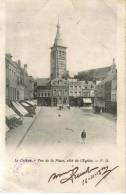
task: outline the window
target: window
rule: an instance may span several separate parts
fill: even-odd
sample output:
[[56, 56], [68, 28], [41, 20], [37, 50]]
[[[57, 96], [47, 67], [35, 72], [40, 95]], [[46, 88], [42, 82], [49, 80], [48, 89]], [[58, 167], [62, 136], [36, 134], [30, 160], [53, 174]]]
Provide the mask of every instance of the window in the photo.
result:
[[17, 91], [17, 100], [19, 100], [19, 91]]
[[14, 100], [14, 91], [12, 86], [12, 100]]
[[60, 50], [59, 52], [59, 57], [63, 56], [62, 55], [62, 52]]
[[38, 97], [40, 97], [40, 93], [38, 91]]
[[6, 87], [6, 95], [8, 98], [8, 87]]
[[62, 94], [61, 89], [58, 93], [59, 96], [61, 96], [61, 92]]
[[14, 90], [14, 98], [16, 101], [16, 87]]
[[10, 86], [9, 91], [10, 96], [9, 94], [10, 98], [11, 100], [12, 98], [11, 99], [12, 95], [12, 91]]
[[56, 95], [56, 90], [53, 90], [53, 95]]

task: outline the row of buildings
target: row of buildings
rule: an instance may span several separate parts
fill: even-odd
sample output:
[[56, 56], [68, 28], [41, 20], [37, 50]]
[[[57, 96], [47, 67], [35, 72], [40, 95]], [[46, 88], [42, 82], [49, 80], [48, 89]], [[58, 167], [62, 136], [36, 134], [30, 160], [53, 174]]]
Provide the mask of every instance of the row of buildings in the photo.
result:
[[117, 109], [117, 71], [116, 66], [114, 60], [113, 63], [109, 72], [107, 73], [105, 78], [101, 81], [85, 81], [72, 78], [65, 79], [59, 78], [52, 79], [46, 78], [40, 78], [35, 81], [35, 98], [37, 98], [38, 105], [43, 106], [53, 106], [62, 105], [79, 106], [88, 105], [92, 104], [96, 109], [109, 112], [116, 113]]
[[38, 101], [38, 105], [45, 106], [49, 105], [48, 106], [67, 105], [75, 105], [82, 104], [82, 101], [86, 100], [83, 98], [88, 98], [88, 100], [91, 104], [92, 99], [94, 96], [94, 94], [95, 82], [91, 81], [80, 81], [76, 79], [67, 79], [67, 80], [60, 78], [50, 79], [47, 78], [43, 79], [37, 79], [35, 83], [35, 97], [36, 97]]
[[105, 78], [97, 85], [96, 85], [94, 93], [94, 111], [96, 112], [100, 112], [101, 110], [106, 112], [110, 112], [114, 114], [118, 113], [117, 112], [117, 71], [115, 63], [115, 61], [113, 58], [113, 65], [112, 65], [110, 70]]
[[18, 62], [14, 61], [11, 54], [7, 53], [5, 57], [6, 73], [6, 104], [9, 105], [11, 104], [11, 101], [17, 101], [33, 99], [34, 91], [34, 81], [33, 77], [28, 75], [27, 66], [27, 64], [24, 64], [23, 68], [21, 65], [21, 61], [19, 59]]
[[36, 113], [35, 108], [36, 110], [36, 104], [32, 101], [34, 97], [34, 81], [33, 77], [28, 75], [27, 66], [25, 63], [24, 66], [21, 66], [21, 62], [19, 59], [18, 62], [14, 61], [11, 54], [7, 53], [5, 57], [6, 73], [6, 131], [8, 131], [15, 128], [19, 125], [22, 125], [24, 116], [25, 117], [33, 117]]

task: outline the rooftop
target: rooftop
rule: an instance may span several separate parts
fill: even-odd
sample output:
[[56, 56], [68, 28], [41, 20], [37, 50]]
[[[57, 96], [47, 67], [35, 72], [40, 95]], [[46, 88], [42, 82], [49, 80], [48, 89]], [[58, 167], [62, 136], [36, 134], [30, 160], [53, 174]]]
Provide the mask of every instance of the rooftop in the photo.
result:
[[37, 86], [47, 86], [49, 84], [50, 80], [49, 78], [39, 78], [35, 81], [37, 82]]
[[84, 71], [78, 72], [78, 75], [81, 76], [87, 76], [88, 74], [88, 76], [93, 78], [96, 79], [104, 79], [108, 73], [111, 69], [111, 66], [107, 66], [109, 67], [98, 68]]

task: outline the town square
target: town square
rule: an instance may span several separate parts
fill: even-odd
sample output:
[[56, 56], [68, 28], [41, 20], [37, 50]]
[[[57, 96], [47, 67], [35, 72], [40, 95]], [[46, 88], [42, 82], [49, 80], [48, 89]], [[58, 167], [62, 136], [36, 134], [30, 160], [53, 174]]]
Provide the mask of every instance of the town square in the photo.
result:
[[[49, 33], [51, 37], [50, 42], [47, 49], [43, 47], [43, 49], [48, 55], [48, 64], [43, 64], [37, 69], [37, 60], [34, 65], [34, 66], [23, 60], [23, 58], [27, 58], [27, 51], [23, 56], [24, 51], [21, 50], [22, 56], [18, 53], [19, 58], [15, 60], [15, 55], [11, 50], [12, 45], [10, 44], [5, 56], [6, 78], [6, 144], [8, 148], [12, 145], [16, 148], [20, 148], [21, 146], [25, 146], [29, 147], [31, 144], [37, 146], [38, 144], [42, 145], [51, 143], [66, 144], [80, 144], [86, 147], [91, 144], [98, 144], [107, 143], [116, 144], [116, 126], [117, 104], [117, 67], [114, 52], [110, 59], [110, 63], [102, 66], [94, 66], [83, 68], [83, 67], [75, 73], [71, 75], [72, 66], [67, 59], [71, 60], [75, 58], [79, 55], [79, 51], [70, 56], [70, 54], [74, 48], [68, 46], [72, 43], [72, 39], [70, 36], [71, 42], [64, 41], [63, 37], [67, 35], [68, 29], [64, 32], [65, 24], [63, 26], [63, 18], [58, 15], [55, 18], [54, 33]], [[36, 74], [29, 72], [29, 69], [35, 67]], [[45, 72], [47, 66], [50, 74], [44, 74], [47, 76], [42, 76]], [[36, 42], [43, 37], [36, 37]], [[31, 57], [32, 58], [37, 54], [37, 50]], [[79, 36], [78, 40], [82, 38]], [[79, 63], [75, 65], [78, 67]], [[79, 49], [83, 51], [83, 48]], [[41, 59], [44, 59], [44, 55]], [[37, 75], [37, 71], [38, 69], [38, 77]], [[85, 57], [84, 62], [86, 59], [86, 55]]]

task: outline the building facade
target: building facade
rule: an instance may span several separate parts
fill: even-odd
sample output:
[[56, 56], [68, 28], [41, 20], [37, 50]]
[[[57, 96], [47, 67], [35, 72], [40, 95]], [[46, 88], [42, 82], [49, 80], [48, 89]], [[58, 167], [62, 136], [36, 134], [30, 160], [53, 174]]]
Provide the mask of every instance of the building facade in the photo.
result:
[[50, 79], [46, 78], [40, 78], [36, 80], [35, 85], [35, 96], [37, 99], [37, 104], [40, 106], [51, 106], [51, 86]]
[[14, 101], [17, 100], [17, 74], [16, 76], [17, 68], [16, 64], [12, 59], [12, 55], [10, 54], [6, 54], [5, 58], [6, 72], [6, 102], [9, 106], [10, 102], [10, 101]]
[[92, 81], [80, 81], [76, 79], [68, 79], [69, 91], [69, 99], [70, 105], [81, 105], [79, 106], [83, 105], [85, 99], [88, 98], [88, 102], [89, 102], [89, 98], [91, 103], [94, 97], [94, 91], [95, 83]]
[[65, 105], [68, 105], [69, 103], [69, 90], [68, 81], [64, 79], [57, 78], [52, 80], [51, 81], [51, 105], [54, 106], [63, 105], [61, 106]]
[[24, 87], [25, 85], [24, 94], [24, 99], [29, 99], [29, 79], [27, 69], [27, 64], [24, 64], [23, 72], [24, 76]]
[[76, 79], [68, 79], [69, 85], [69, 96], [72, 97], [94, 97], [94, 91], [95, 83], [92, 81], [80, 81]]
[[113, 65], [112, 63], [111, 68], [107, 75], [107, 77], [97, 85], [96, 86], [95, 88], [94, 109], [96, 112], [100, 112], [102, 110], [104, 112], [109, 112], [115, 114], [117, 113], [117, 97], [116, 99], [117, 93], [117, 72], [114, 58], [113, 61]]
[[33, 99], [34, 89], [34, 81], [33, 77], [28, 75], [27, 70], [27, 65], [24, 65], [24, 67], [21, 66], [21, 62], [19, 59], [18, 62], [17, 62], [12, 59], [12, 55], [10, 54], [6, 54], [5, 56], [6, 74], [6, 101], [7, 105], [10, 105], [11, 103], [11, 101], [19, 101], [29, 99]]
[[18, 60], [17, 67], [17, 73], [16, 71], [17, 79], [17, 100], [20, 101], [20, 100], [24, 100], [24, 92], [25, 88], [24, 83], [24, 72], [22, 67], [21, 66], [21, 62], [22, 61]]
[[29, 98], [27, 99], [33, 99], [34, 97], [34, 78], [32, 76], [28, 76], [28, 83], [29, 89], [28, 87], [29, 94]]

